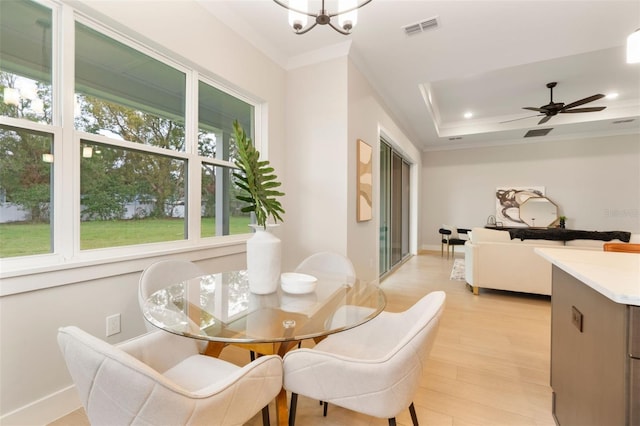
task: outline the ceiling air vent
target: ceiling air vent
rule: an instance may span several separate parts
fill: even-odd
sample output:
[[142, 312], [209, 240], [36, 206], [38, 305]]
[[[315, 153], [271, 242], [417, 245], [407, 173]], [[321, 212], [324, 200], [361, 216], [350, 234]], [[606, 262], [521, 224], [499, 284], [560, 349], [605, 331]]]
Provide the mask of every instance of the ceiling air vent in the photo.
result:
[[532, 137], [546, 136], [553, 128], [549, 128], [545, 129], [539, 129], [529, 130], [524, 136], [525, 138]]
[[411, 36], [416, 35], [431, 29], [435, 29], [439, 27], [438, 17], [434, 17], [419, 22], [414, 24], [408, 25], [403, 27], [404, 31], [407, 36]]

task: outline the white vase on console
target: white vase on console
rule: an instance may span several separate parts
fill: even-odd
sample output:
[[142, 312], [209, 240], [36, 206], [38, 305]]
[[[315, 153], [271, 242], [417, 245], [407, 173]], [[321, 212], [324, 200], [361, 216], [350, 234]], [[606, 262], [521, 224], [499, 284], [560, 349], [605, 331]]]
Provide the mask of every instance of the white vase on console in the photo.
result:
[[268, 229], [279, 225], [267, 225], [267, 228], [257, 225], [250, 225], [255, 231], [254, 235], [247, 240], [247, 267], [250, 291], [255, 294], [270, 294], [277, 290], [279, 283], [281, 268], [281, 240], [270, 232]]

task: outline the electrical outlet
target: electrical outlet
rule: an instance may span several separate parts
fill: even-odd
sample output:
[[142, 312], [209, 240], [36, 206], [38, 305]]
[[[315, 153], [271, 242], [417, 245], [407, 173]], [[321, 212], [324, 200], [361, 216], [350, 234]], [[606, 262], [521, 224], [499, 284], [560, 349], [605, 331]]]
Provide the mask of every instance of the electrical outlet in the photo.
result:
[[121, 321], [120, 315], [119, 313], [107, 317], [106, 320], [106, 335], [107, 337], [121, 332]]

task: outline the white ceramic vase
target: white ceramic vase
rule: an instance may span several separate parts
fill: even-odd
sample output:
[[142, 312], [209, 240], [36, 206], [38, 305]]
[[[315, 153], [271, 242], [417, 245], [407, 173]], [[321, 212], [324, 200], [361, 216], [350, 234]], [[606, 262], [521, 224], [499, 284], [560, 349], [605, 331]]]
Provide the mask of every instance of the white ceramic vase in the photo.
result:
[[268, 230], [269, 228], [278, 225], [267, 225], [266, 231], [263, 227], [256, 225], [249, 225], [256, 230], [254, 235], [247, 240], [247, 267], [250, 292], [257, 294], [269, 294], [276, 291], [279, 283], [281, 268], [281, 241]]

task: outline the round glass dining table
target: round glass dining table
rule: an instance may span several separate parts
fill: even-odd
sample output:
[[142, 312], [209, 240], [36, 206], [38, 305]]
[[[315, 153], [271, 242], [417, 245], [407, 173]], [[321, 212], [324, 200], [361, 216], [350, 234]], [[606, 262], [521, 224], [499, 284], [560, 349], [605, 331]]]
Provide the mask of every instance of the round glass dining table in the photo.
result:
[[261, 295], [250, 293], [247, 271], [232, 271], [201, 276], [174, 284], [153, 293], [145, 302], [143, 312], [147, 321], [159, 328], [169, 332], [193, 338], [226, 344], [246, 344], [248, 349], [253, 344], [262, 344], [263, 350], [256, 350], [260, 353], [284, 353], [290, 346], [281, 343], [321, 338], [330, 334], [358, 326], [374, 317], [384, 309], [386, 302], [385, 295], [376, 282], [365, 284], [358, 280], [351, 284], [347, 277], [313, 274], [318, 280], [314, 291], [304, 294], [293, 294], [283, 291], [281, 285], [273, 294]]
[[[176, 283], [151, 294], [144, 304], [143, 310], [144, 318], [155, 326], [168, 332], [209, 342], [204, 354], [218, 357], [225, 345], [231, 344], [240, 346], [259, 354], [277, 354], [282, 356], [301, 340], [313, 339], [317, 342], [328, 335], [361, 325], [378, 315], [385, 308], [386, 298], [377, 283], [365, 283], [342, 276], [313, 273], [317, 280], [314, 291], [303, 294], [294, 294], [283, 291], [281, 285], [273, 294], [261, 295], [250, 293], [247, 271], [232, 271], [202, 276]], [[276, 424], [283, 426], [287, 424], [288, 410], [286, 392], [283, 388], [276, 399]]]

